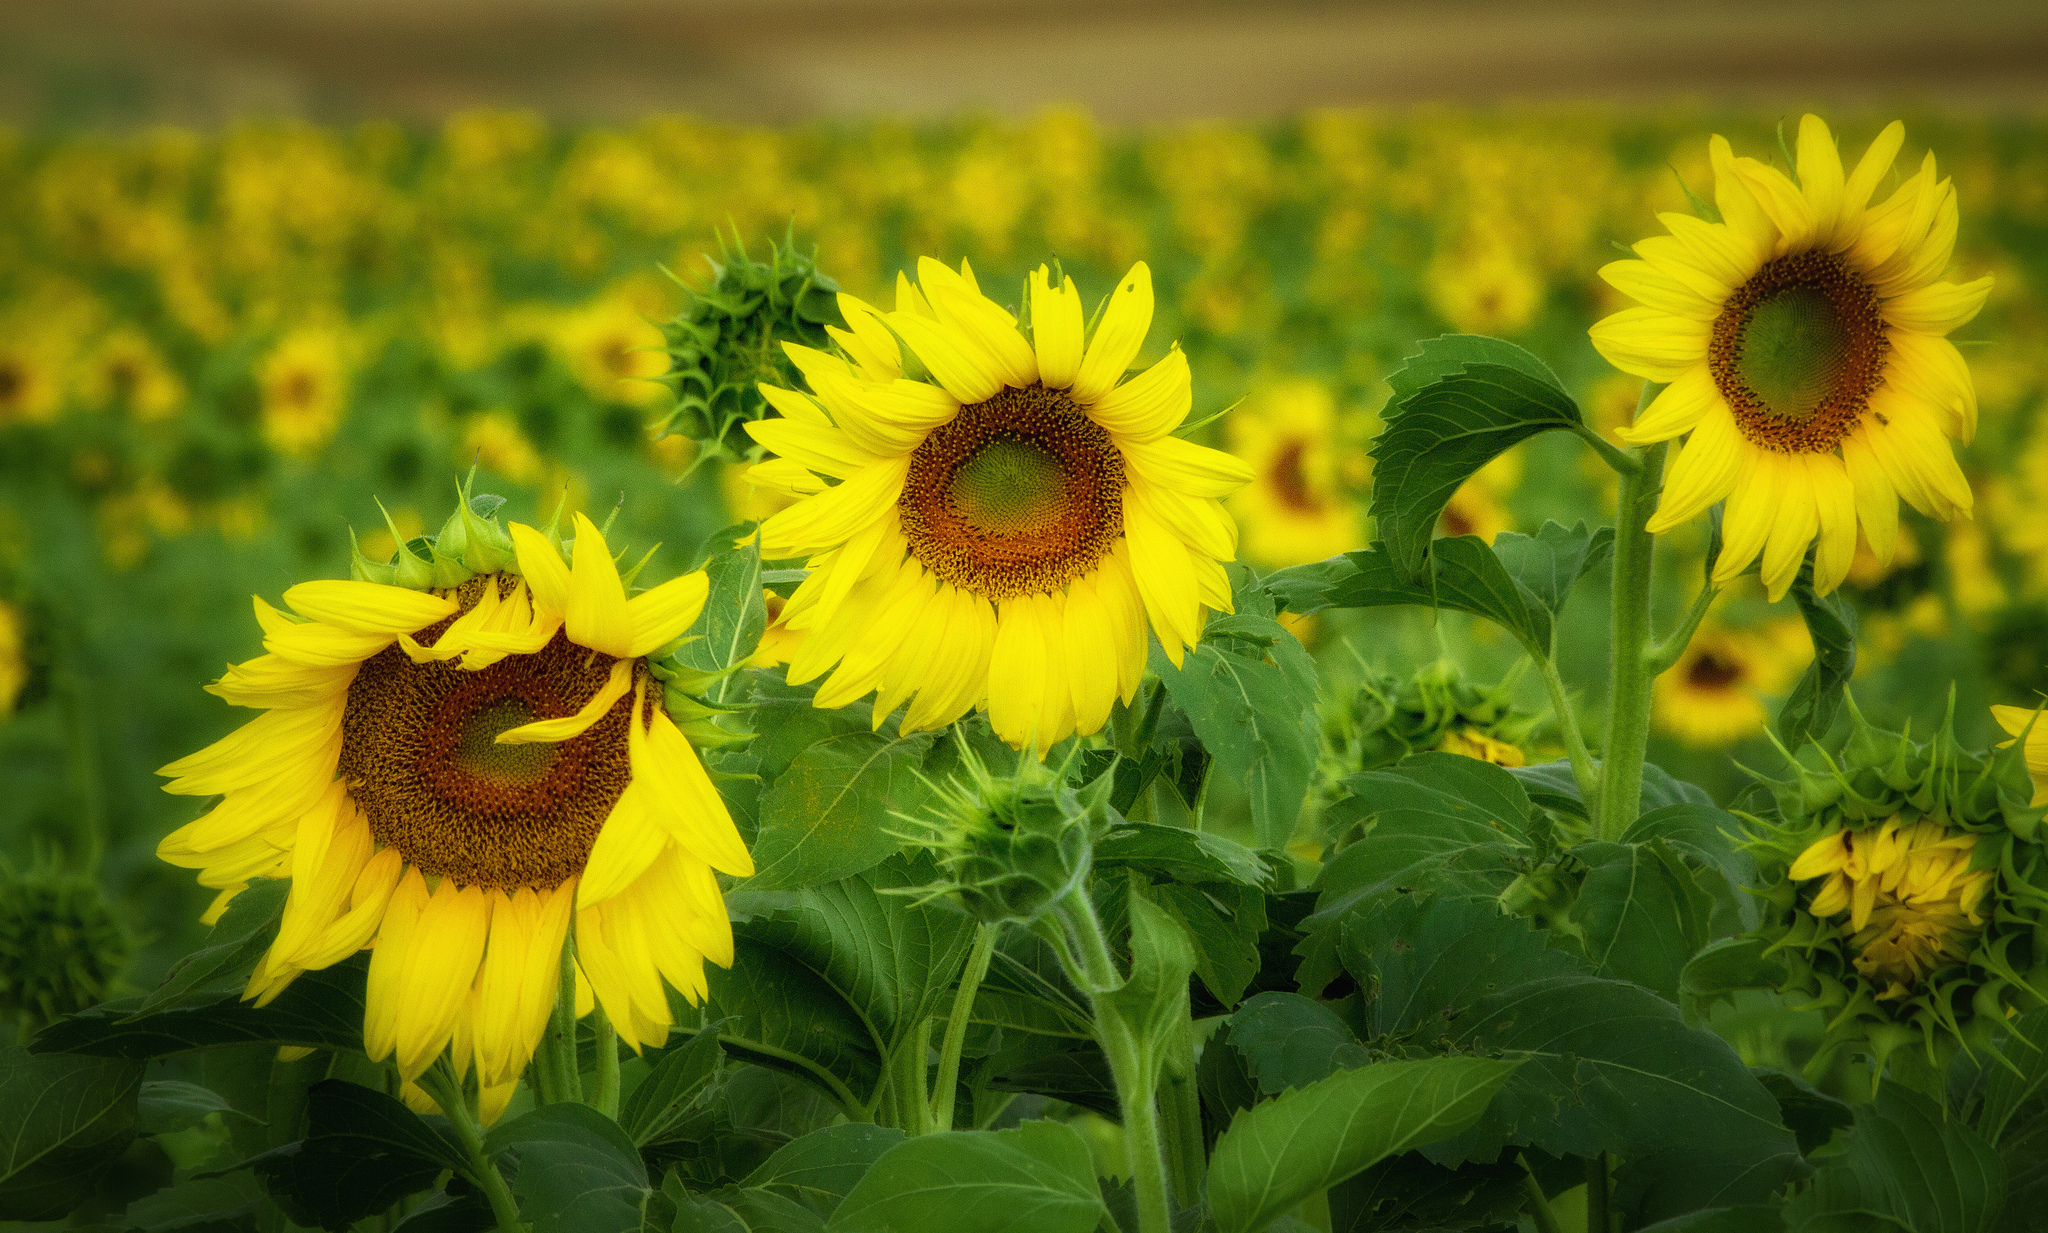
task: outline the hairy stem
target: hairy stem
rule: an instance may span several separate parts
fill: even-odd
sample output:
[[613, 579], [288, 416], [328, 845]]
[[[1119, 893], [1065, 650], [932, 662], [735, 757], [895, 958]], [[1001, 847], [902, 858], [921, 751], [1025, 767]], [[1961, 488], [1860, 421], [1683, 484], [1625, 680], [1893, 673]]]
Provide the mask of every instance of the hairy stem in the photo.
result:
[[620, 1066], [616, 1031], [602, 1007], [598, 1006], [593, 1009], [596, 1052], [595, 1062], [596, 1072], [595, 1090], [587, 1102], [607, 1117], [617, 1119], [620, 1094]]
[[1567, 696], [1564, 683], [1553, 660], [1547, 656], [1537, 661], [1566, 750], [1574, 778], [1590, 817], [1598, 817], [1599, 782], [1597, 769], [1588, 750], [1576, 713]]
[[503, 1175], [485, 1153], [481, 1130], [469, 1103], [462, 1081], [456, 1078], [445, 1061], [439, 1061], [420, 1077], [418, 1084], [434, 1098], [450, 1121], [470, 1162], [469, 1179], [484, 1192], [500, 1233], [524, 1233], [518, 1210]]
[[1059, 910], [1072, 942], [1071, 952], [1061, 948], [1072, 978], [1090, 997], [1097, 1036], [1115, 1081], [1135, 1193], [1139, 1233], [1171, 1233], [1171, 1213], [1157, 1102], [1158, 1070], [1145, 1045], [1108, 996], [1124, 984], [1085, 888], [1075, 887], [1062, 899]]
[[1718, 589], [1708, 582], [1696, 596], [1690, 608], [1672, 634], [1648, 653], [1651, 675], [1653, 679], [1676, 664], [1684, 653], [1718, 593]]
[[932, 1112], [926, 1086], [926, 1070], [931, 1038], [931, 1020], [927, 1018], [918, 1024], [898, 1046], [890, 1060], [891, 1073], [886, 1081], [891, 1093], [892, 1120], [888, 1124], [895, 1125], [911, 1137], [929, 1133], [932, 1129]]
[[[1621, 475], [1617, 515], [1613, 579], [1609, 724], [1601, 768], [1598, 836], [1615, 841], [1634, 820], [1639, 809], [1650, 714], [1650, 606], [1655, 540], [1645, 527], [1660, 494], [1665, 442], [1630, 450], [1639, 463], [1637, 471]], [[1646, 406], [1660, 387], [1647, 383], [1640, 406]]]
[[999, 927], [983, 922], [978, 927], [974, 943], [960, 980], [943, 1035], [932, 1101], [932, 1129], [943, 1132], [953, 1128], [961, 1055], [975, 1000], [989, 967]]

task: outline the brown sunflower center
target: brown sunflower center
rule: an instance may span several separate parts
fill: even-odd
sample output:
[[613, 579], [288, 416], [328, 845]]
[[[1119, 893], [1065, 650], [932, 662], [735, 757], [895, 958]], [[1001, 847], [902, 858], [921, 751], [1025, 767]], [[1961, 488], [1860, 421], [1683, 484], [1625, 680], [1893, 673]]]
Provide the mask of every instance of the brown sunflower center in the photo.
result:
[[1277, 500], [1287, 509], [1306, 514], [1320, 514], [1323, 508], [1316, 496], [1306, 475], [1305, 464], [1306, 443], [1298, 438], [1287, 441], [1275, 455], [1268, 472], [1268, 481]]
[[986, 401], [963, 407], [954, 419], [932, 432], [913, 454], [898, 509], [911, 554], [943, 580], [992, 601], [1058, 589], [1093, 570], [1122, 532], [1123, 459], [1107, 432], [1091, 420], [1064, 392], [1037, 386], [1003, 389]]
[[[552, 888], [581, 870], [601, 828], [630, 779], [627, 724], [632, 695], [622, 698], [588, 730], [563, 742], [497, 745], [498, 734], [533, 721], [573, 715], [603, 687], [615, 660], [571, 642], [560, 631], [542, 650], [471, 671], [443, 663], [415, 663], [395, 644], [364, 662], [349, 690], [343, 718], [339, 769], [378, 842], [393, 847], [424, 873], [491, 889]], [[495, 574], [467, 582], [455, 593], [466, 612], [489, 584], [508, 592], [516, 579]], [[416, 634], [418, 642], [431, 647], [453, 617]]]
[[1738, 683], [1746, 674], [1746, 668], [1738, 662], [1725, 658], [1710, 651], [1702, 651], [1692, 661], [1686, 670], [1686, 681], [1692, 686], [1703, 689], [1724, 689]]
[[1867, 282], [1835, 254], [1814, 251], [1771, 260], [1730, 296], [1712, 327], [1708, 356], [1710, 372], [1746, 439], [1759, 447], [1785, 453], [1825, 453], [1833, 450], [1858, 421], [1880, 381], [1889, 349], [1877, 296]]

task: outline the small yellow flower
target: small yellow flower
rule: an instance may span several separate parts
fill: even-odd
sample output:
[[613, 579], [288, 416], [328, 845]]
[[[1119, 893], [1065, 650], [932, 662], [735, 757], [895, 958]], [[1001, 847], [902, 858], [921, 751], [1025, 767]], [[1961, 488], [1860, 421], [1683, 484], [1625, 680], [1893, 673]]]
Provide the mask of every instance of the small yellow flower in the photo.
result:
[[1855, 969], [1879, 989], [1879, 1000], [1901, 1000], [1915, 995], [1938, 968], [1967, 960], [1986, 919], [1980, 910], [1996, 876], [1996, 870], [1970, 868], [1977, 840], [1975, 833], [1950, 830], [1926, 818], [1903, 828], [1896, 817], [1869, 831], [1837, 830], [1813, 842], [1793, 863], [1789, 875], [1796, 883], [1824, 879], [1807, 906], [1814, 918], [1830, 919], [1848, 912], [1847, 939]]
[[1447, 730], [1438, 748], [1440, 751], [1457, 754], [1504, 767], [1520, 767], [1526, 765], [1526, 756], [1521, 747], [1466, 727]]

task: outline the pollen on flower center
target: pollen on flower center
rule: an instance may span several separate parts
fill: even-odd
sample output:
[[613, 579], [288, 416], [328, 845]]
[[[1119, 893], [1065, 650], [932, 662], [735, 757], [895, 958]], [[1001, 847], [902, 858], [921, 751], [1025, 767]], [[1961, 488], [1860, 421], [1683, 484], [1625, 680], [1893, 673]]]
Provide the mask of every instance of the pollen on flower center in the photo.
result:
[[1756, 446], [1785, 453], [1824, 453], [1833, 450], [1858, 421], [1881, 380], [1890, 349], [1878, 300], [1868, 283], [1835, 254], [1814, 251], [1771, 260], [1731, 295], [1713, 324], [1708, 351], [1709, 370], [1745, 437]]
[[[602, 826], [631, 779], [627, 724], [632, 697], [623, 697], [587, 731], [560, 742], [499, 746], [496, 735], [535, 720], [574, 716], [604, 685], [615, 660], [572, 643], [560, 631], [544, 648], [473, 671], [442, 662], [416, 663], [395, 645], [364, 661], [347, 694], [338, 767], [378, 843], [393, 847], [424, 873], [490, 889], [553, 888], [582, 869]], [[487, 586], [517, 582], [505, 574], [471, 580], [455, 593], [466, 612]], [[455, 618], [450, 617], [415, 636], [428, 647]]]
[[955, 418], [931, 433], [913, 455], [898, 509], [910, 553], [941, 579], [992, 601], [1056, 590], [1094, 569], [1122, 532], [1123, 459], [1110, 437], [1062, 391], [1036, 386], [1004, 388], [988, 400], [963, 407]]

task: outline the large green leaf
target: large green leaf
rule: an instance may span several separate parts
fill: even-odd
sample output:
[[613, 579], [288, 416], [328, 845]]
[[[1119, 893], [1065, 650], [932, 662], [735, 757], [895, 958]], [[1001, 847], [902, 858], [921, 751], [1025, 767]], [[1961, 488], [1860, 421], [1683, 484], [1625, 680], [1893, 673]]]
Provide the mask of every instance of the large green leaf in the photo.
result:
[[1587, 964], [1578, 956], [1550, 945], [1549, 935], [1522, 919], [1506, 916], [1490, 898], [1411, 894], [1388, 896], [1343, 921], [1340, 951], [1344, 966], [1362, 986], [1375, 990], [1367, 1009], [1367, 1029], [1372, 1036], [1420, 1032], [1429, 1038], [1483, 999], [1537, 978], [1587, 973]]
[[631, 1138], [613, 1121], [587, 1105], [570, 1102], [544, 1106], [490, 1130], [485, 1147], [494, 1157], [508, 1153], [514, 1158], [513, 1191], [523, 1218], [538, 1233], [622, 1233], [640, 1228], [649, 1181], [639, 1153]]
[[1250, 604], [1241, 599], [1238, 614], [1211, 619], [1200, 644], [1186, 653], [1181, 667], [1174, 667], [1155, 644], [1150, 664], [1220, 770], [1242, 787], [1249, 799], [1255, 834], [1260, 847], [1281, 848], [1290, 836], [1313, 775], [1321, 741], [1315, 663], [1299, 642], [1270, 616], [1249, 611]]
[[386, 1094], [355, 1084], [331, 1079], [314, 1084], [307, 1093], [308, 1132], [306, 1139], [277, 1148], [244, 1162], [262, 1178], [266, 1189], [295, 1224], [341, 1233], [361, 1219], [388, 1208], [399, 1199], [428, 1189], [443, 1170], [468, 1171], [469, 1161], [444, 1121], [437, 1127]]
[[1716, 902], [1672, 846], [1662, 841], [1620, 843], [1593, 841], [1572, 849], [1572, 855], [1587, 867], [1569, 917], [1582, 931], [1586, 953], [1597, 974], [1632, 981], [1676, 1002], [1682, 968], [1711, 938], [1710, 921]]
[[632, 1090], [621, 1109], [619, 1122], [636, 1144], [642, 1146], [659, 1139], [682, 1120], [715, 1076], [721, 1057], [718, 1026], [714, 1025], [663, 1051], [650, 1074]]
[[1481, 617], [1511, 633], [1534, 657], [1550, 657], [1553, 625], [1552, 616], [1539, 597], [1511, 575], [1490, 546], [1470, 535], [1437, 539], [1431, 548], [1426, 575], [1416, 579], [1402, 575], [1385, 545], [1346, 554], [1354, 572], [1330, 582], [1325, 593], [1330, 607], [1351, 608], [1418, 606], [1453, 609]]
[[141, 1014], [142, 997], [113, 1000], [53, 1023], [37, 1035], [32, 1046], [39, 1053], [73, 1053], [144, 1060], [193, 1050], [234, 1044], [269, 1043], [361, 1052], [366, 956], [357, 956], [328, 969], [305, 973], [267, 1007], [257, 1008], [240, 1000], [239, 989], [215, 990], [206, 1001], [191, 1000], [173, 1009]]
[[1294, 993], [1266, 992], [1249, 999], [1229, 1018], [1228, 1045], [1237, 1052], [1261, 1094], [1271, 1095], [1317, 1082], [1340, 1070], [1355, 1068], [1368, 1063], [1369, 1055], [1345, 1021], [1323, 1003]]
[[1555, 620], [1578, 579], [1610, 558], [1613, 552], [1614, 528], [1605, 525], [1590, 531], [1583, 522], [1568, 528], [1547, 520], [1533, 537], [1505, 531], [1494, 536], [1492, 547], [1505, 569]]
[[1515, 1227], [1516, 1218], [1527, 1202], [1521, 1183], [1529, 1174], [1519, 1156], [1510, 1156], [1492, 1165], [1468, 1165], [1454, 1171], [1433, 1164], [1416, 1151], [1385, 1160], [1329, 1190], [1330, 1226], [1335, 1233], [1394, 1233], [1420, 1229], [1440, 1233], [1466, 1229], [1494, 1231]]
[[[748, 535], [745, 542], [713, 552], [703, 566], [708, 584], [705, 606], [675, 656], [682, 665], [701, 671], [720, 671], [751, 657], [767, 625], [757, 538]], [[733, 536], [722, 532], [725, 543], [730, 544]], [[725, 696], [725, 682], [721, 682], [721, 697]], [[714, 548], [721, 537], [713, 536]]]
[[864, 1123], [853, 1123], [820, 1129], [782, 1146], [742, 1183], [751, 1188], [771, 1188], [802, 1202], [828, 1217], [871, 1167], [882, 1156], [906, 1138], [903, 1131]]
[[138, 1100], [138, 1133], [150, 1136], [183, 1130], [199, 1124], [209, 1115], [219, 1113], [228, 1116], [241, 1116], [223, 1096], [206, 1087], [178, 1080], [155, 1080], [142, 1083]]
[[1854, 608], [1839, 590], [1825, 598], [1816, 597], [1813, 585], [1813, 566], [1810, 558], [1801, 568], [1790, 593], [1799, 608], [1814, 646], [1814, 658], [1782, 705], [1774, 725], [1777, 735], [1787, 748], [1796, 749], [1806, 741], [1824, 736], [1843, 709], [1845, 692], [1855, 667], [1857, 621]]
[[2009, 1034], [1998, 1048], [2004, 1062], [1990, 1061], [1985, 1066], [1984, 1097], [1974, 1122], [1975, 1128], [1992, 1144], [1999, 1147], [2015, 1117], [2028, 1103], [2048, 1090], [2048, 1006], [2036, 1006], [2011, 1022]]
[[1513, 445], [1542, 432], [1581, 427], [1584, 417], [1553, 374], [1534, 356], [1503, 340], [1453, 334], [1428, 341], [1388, 379], [1394, 393], [1382, 414], [1386, 426], [1373, 442], [1374, 476], [1370, 513], [1400, 576], [1412, 582], [1422, 577], [1436, 525], [1451, 497], [1473, 474]]
[[258, 879], [232, 901], [210, 933], [207, 945], [175, 963], [161, 986], [137, 1000], [134, 1016], [198, 1002], [217, 1001], [218, 986], [232, 982], [238, 988], [274, 939], [290, 886], [289, 879]]
[[823, 974], [809, 966], [806, 959], [781, 947], [747, 938], [747, 923], [735, 927], [735, 961], [731, 969], [707, 968], [711, 1005], [721, 1019], [719, 1040], [727, 1051], [743, 1059], [791, 1073], [855, 1104], [862, 1103], [881, 1077], [882, 1049], [870, 1026]]
[[1208, 1199], [1220, 1233], [1255, 1233], [1308, 1197], [1358, 1173], [1385, 1158], [1462, 1131], [1475, 1121], [1521, 1062], [1491, 1058], [1449, 1057], [1377, 1063], [1341, 1072], [1258, 1105], [1235, 1119], [1216, 1143], [1208, 1173]]
[[2005, 1202], [2006, 1180], [2003, 1164], [1991, 1145], [1958, 1118], [1946, 1117], [1934, 1101], [1893, 1083], [1881, 1088], [1874, 1105], [1857, 1106], [1854, 1127], [1844, 1136], [1843, 1151], [1817, 1173], [1813, 1186], [1785, 1205], [1786, 1226], [1797, 1233], [1840, 1233], [1873, 1228], [1897, 1228], [1913, 1233], [1993, 1233]]
[[1090, 1151], [1077, 1132], [1061, 1123], [1033, 1119], [1011, 1130], [992, 1132], [955, 1132], [922, 1136], [896, 1145], [878, 1159], [834, 1211], [828, 1227], [835, 1233], [1091, 1233], [1104, 1211]]
[[144, 1233], [257, 1233], [258, 1222], [268, 1206], [255, 1179], [246, 1173], [233, 1177], [181, 1181], [129, 1204], [119, 1220], [111, 1223], [111, 1228]]
[[1667, 842], [1697, 868], [1719, 874], [1701, 879], [1717, 904], [1712, 927], [1717, 936], [1743, 932], [1753, 927], [1757, 921], [1756, 898], [1751, 889], [1757, 882], [1755, 860], [1742, 845], [1745, 840], [1741, 824], [1734, 816], [1710, 804], [1686, 801], [1647, 810], [1621, 836], [1622, 843]]
[[1124, 823], [1102, 838], [1093, 849], [1096, 868], [1136, 868], [1157, 879], [1166, 878], [1185, 883], [1231, 882], [1246, 886], [1267, 886], [1272, 880], [1272, 871], [1254, 852], [1223, 836], [1182, 827], [1144, 823]]
[[896, 833], [904, 828], [892, 812], [915, 812], [926, 791], [918, 773], [933, 741], [929, 733], [906, 737], [854, 731], [827, 737], [798, 753], [761, 795], [759, 829], [752, 849], [757, 871], [745, 884], [752, 890], [805, 888], [822, 885], [869, 870], [903, 845]]
[[1225, 1007], [1234, 1006], [1259, 973], [1262, 960], [1259, 944], [1267, 925], [1264, 892], [1255, 887], [1229, 883], [1188, 884], [1169, 883], [1152, 887], [1147, 893], [1182, 926], [1194, 950], [1195, 972], [1212, 996]]
[[89, 1195], [97, 1176], [127, 1148], [136, 1134], [142, 1066], [133, 1062], [83, 1057], [34, 1055], [18, 1047], [0, 1048], [0, 1220], [41, 1221], [62, 1218]]

